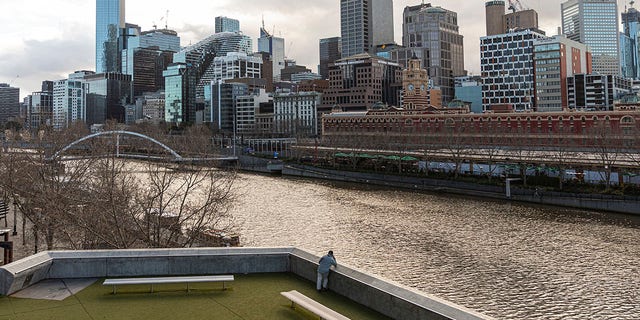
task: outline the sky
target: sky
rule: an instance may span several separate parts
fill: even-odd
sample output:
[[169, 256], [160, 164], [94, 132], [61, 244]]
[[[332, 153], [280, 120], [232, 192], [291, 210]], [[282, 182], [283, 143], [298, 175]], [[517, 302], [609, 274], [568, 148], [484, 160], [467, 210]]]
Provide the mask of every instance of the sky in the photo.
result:
[[[285, 38], [286, 55], [316, 72], [319, 59], [318, 44], [320, 38], [340, 36], [340, 9], [338, 0], [163, 0], [126, 0], [126, 22], [141, 25], [143, 31], [153, 29], [154, 22], [161, 28], [168, 22], [168, 27], [178, 32], [183, 46], [195, 43], [213, 33], [216, 16], [226, 16], [240, 20], [240, 29], [253, 38], [255, 50], [263, 17], [267, 29], [277, 36]], [[63, 79], [76, 70], [95, 70], [95, 0], [28, 0], [17, 2], [13, 0], [0, 0], [0, 19], [2, 23], [0, 37], [0, 83], [8, 83], [21, 89], [21, 98], [35, 91], [40, 91], [41, 81]], [[464, 37], [465, 69], [474, 74], [480, 74], [479, 40], [485, 33], [484, 0], [433, 0], [424, 2], [457, 12], [460, 32]], [[550, 35], [555, 35], [560, 24], [560, 0], [519, 0], [526, 7], [539, 12], [540, 28]], [[404, 7], [420, 4], [422, 0], [394, 0], [395, 42], [402, 44], [402, 14]], [[619, 0], [619, 10], [623, 11], [626, 0]]]

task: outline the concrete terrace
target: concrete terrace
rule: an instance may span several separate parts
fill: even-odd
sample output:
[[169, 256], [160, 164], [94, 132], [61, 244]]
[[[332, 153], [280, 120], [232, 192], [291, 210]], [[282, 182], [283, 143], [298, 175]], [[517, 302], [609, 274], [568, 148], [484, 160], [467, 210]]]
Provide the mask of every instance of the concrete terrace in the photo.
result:
[[[24, 294], [39, 285], [54, 282], [45, 295], [59, 296], [67, 291], [72, 295], [57, 301], [0, 297], [0, 319], [198, 319], [203, 318], [226, 319], [296, 319], [309, 317], [298, 311], [292, 313], [287, 299], [279, 295], [281, 291], [297, 290], [353, 319], [458, 319], [463, 320], [492, 319], [472, 310], [340, 264], [331, 274], [328, 293], [315, 293], [315, 282], [318, 256], [296, 248], [193, 248], [189, 249], [157, 249], [42, 252], [0, 268], [0, 295]], [[221, 283], [193, 284], [194, 291], [187, 293], [185, 284], [163, 285], [161, 292], [149, 293], [149, 285], [119, 287], [116, 295], [111, 294], [113, 288], [102, 286], [102, 280], [89, 285], [92, 281], [106, 278], [203, 275], [234, 274], [237, 280], [229, 284], [230, 290], [221, 290]]]

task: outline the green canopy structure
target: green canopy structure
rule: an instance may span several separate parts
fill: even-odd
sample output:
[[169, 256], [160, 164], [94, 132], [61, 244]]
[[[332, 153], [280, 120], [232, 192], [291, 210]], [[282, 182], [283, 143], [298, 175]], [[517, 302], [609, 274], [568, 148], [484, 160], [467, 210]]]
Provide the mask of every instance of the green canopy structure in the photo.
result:
[[367, 159], [376, 159], [379, 157], [371, 155], [364, 153], [366, 154], [358, 154], [357, 157]]
[[334, 153], [334, 157], [351, 157], [352, 155], [340, 152], [335, 154]]
[[417, 161], [420, 160], [416, 158], [411, 156], [405, 156], [400, 159], [403, 161]]
[[383, 159], [397, 161], [401, 160], [401, 157], [393, 155], [389, 156], [382, 156]]

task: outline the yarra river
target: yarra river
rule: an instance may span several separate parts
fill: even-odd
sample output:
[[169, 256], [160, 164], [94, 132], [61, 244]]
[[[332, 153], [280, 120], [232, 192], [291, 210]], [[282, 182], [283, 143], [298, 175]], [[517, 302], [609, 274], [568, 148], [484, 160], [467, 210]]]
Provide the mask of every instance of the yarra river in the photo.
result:
[[238, 183], [241, 199], [233, 211], [238, 220], [242, 244], [246, 246], [296, 246], [320, 255], [333, 248], [338, 262], [369, 272], [500, 319], [640, 319], [640, 217], [625, 216], [551, 207], [544, 207], [439, 194], [420, 193], [361, 185], [248, 174], [241, 174]]

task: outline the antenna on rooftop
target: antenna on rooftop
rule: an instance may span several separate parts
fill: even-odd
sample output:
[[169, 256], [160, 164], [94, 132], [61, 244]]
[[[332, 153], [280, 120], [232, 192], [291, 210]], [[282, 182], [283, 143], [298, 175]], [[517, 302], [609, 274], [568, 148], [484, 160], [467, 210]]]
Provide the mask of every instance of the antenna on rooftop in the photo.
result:
[[166, 10], [165, 26], [165, 29], [168, 30], [168, 24], [169, 14], [169, 10]]

